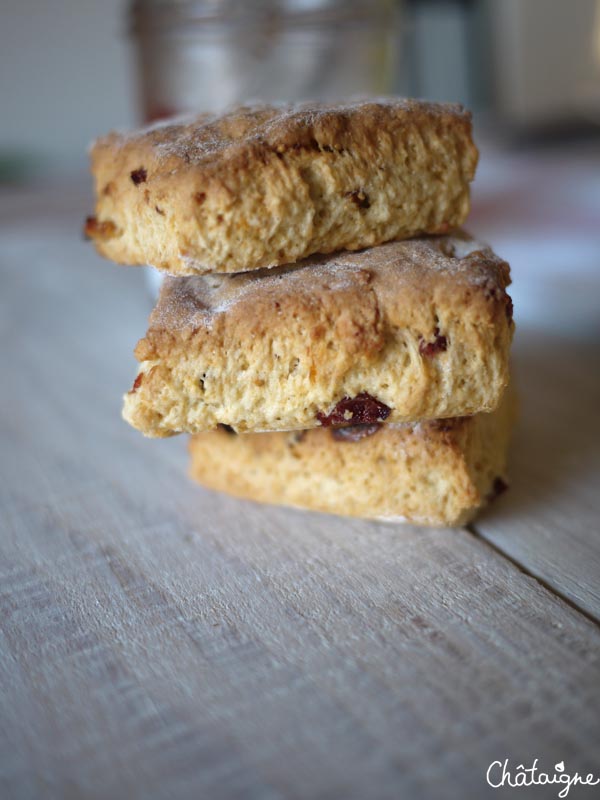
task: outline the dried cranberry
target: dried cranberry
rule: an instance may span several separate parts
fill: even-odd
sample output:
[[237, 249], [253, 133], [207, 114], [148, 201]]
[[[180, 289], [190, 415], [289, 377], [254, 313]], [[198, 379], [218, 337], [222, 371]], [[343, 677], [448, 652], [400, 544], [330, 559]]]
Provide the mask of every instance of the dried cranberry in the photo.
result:
[[441, 335], [438, 326], [434, 330], [434, 340], [431, 342], [427, 342], [421, 338], [419, 342], [419, 353], [424, 356], [431, 357], [447, 349], [447, 339], [445, 336]]
[[329, 414], [317, 411], [317, 418], [323, 427], [351, 425], [371, 424], [383, 421], [388, 417], [391, 411], [389, 407], [366, 392], [362, 392], [353, 398], [345, 397], [340, 400]]
[[142, 383], [143, 375], [143, 373], [139, 373], [135, 379], [135, 380], [130, 391], [129, 390], [129, 394], [133, 394], [138, 390]]
[[87, 239], [107, 239], [111, 238], [117, 234], [117, 226], [111, 221], [100, 221], [94, 216], [88, 216], [86, 220], [84, 228], [84, 237]]
[[144, 167], [140, 167], [140, 168], [133, 170], [130, 175], [132, 181], [136, 186], [147, 181], [147, 172]]
[[356, 442], [362, 439], [373, 435], [379, 431], [381, 423], [373, 423], [371, 424], [363, 424], [334, 428], [330, 430], [332, 436], [336, 441], [351, 442]]
[[508, 485], [502, 477], [498, 476], [494, 480], [490, 491], [487, 496], [488, 503], [495, 499], [502, 494], [509, 488]]
[[436, 430], [443, 433], [449, 432], [453, 430], [456, 426], [455, 417], [454, 419], [442, 420], [435, 421], [434, 425]]
[[346, 195], [358, 208], [366, 210], [370, 208], [370, 201], [368, 196], [363, 189], [358, 189], [347, 193]]
[[146, 115], [147, 121], [152, 122], [158, 120], [162, 120], [171, 117], [175, 116], [177, 113], [177, 109], [166, 106], [159, 105], [153, 108], [150, 108]]

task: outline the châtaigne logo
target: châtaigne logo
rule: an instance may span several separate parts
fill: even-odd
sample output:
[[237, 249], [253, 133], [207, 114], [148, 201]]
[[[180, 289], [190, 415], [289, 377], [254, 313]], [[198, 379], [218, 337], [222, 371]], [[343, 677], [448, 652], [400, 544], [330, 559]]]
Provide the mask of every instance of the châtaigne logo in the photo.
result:
[[492, 762], [488, 768], [486, 778], [488, 785], [494, 788], [501, 788], [507, 786], [513, 788], [550, 785], [555, 784], [562, 787], [558, 792], [558, 798], [566, 798], [571, 788], [576, 785], [587, 786], [594, 786], [600, 783], [600, 778], [596, 778], [591, 772], [584, 776], [576, 772], [571, 775], [565, 769], [564, 760], [554, 764], [554, 772], [546, 772], [539, 769], [538, 764], [539, 759], [536, 758], [530, 768], [521, 763], [513, 769], [509, 764], [509, 760]]

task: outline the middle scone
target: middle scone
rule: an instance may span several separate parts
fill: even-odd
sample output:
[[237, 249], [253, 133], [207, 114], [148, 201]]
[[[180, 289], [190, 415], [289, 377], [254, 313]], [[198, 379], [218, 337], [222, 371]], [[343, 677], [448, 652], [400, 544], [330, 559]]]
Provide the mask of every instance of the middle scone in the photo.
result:
[[166, 278], [147, 333], [134, 350], [141, 368], [124, 402], [124, 418], [148, 436], [162, 437], [181, 432], [198, 433], [224, 424], [239, 432], [259, 432], [382, 422], [404, 422], [465, 416], [496, 408], [509, 379], [508, 357], [513, 330], [512, 303], [505, 289], [510, 282], [509, 266], [487, 247], [460, 233], [450, 236], [422, 238], [389, 243], [368, 250], [310, 258], [295, 265], [240, 274]]

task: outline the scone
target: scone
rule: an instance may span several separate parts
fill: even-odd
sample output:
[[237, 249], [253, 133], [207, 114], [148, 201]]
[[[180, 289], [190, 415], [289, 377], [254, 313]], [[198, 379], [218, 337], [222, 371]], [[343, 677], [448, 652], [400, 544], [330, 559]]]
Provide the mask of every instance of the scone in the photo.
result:
[[469, 183], [475, 174], [477, 151], [471, 137], [471, 115], [461, 107], [409, 100], [392, 99], [335, 105], [256, 106], [239, 108], [221, 116], [205, 114], [192, 118], [162, 122], [132, 134], [111, 133], [94, 144], [90, 153], [97, 197], [95, 216], [89, 218], [85, 229], [103, 255], [122, 264], [152, 264], [172, 274], [187, 275], [209, 272], [236, 272], [291, 263], [315, 253], [328, 253], [342, 249], [353, 250], [424, 233], [443, 233], [463, 223], [469, 210]]
[[323, 426], [380, 422], [406, 422], [468, 415], [495, 409], [509, 380], [508, 356], [513, 331], [512, 304], [505, 290], [510, 280], [508, 266], [488, 248], [463, 235], [397, 241], [364, 251], [312, 258], [295, 266], [239, 274], [166, 279], [145, 338], [138, 343], [135, 353], [142, 365], [130, 391], [125, 397], [124, 417], [148, 436], [166, 436], [179, 432], [198, 433], [225, 424], [243, 432], [306, 429]]
[[468, 521], [485, 502], [506, 487], [506, 453], [514, 413], [513, 398], [507, 394], [496, 412], [464, 418], [413, 424], [376, 424], [325, 430], [321, 429], [300, 432], [238, 435], [221, 429], [197, 435], [190, 438], [191, 476], [205, 486], [249, 499], [346, 515], [397, 521], [403, 520], [423, 525], [460, 525]]

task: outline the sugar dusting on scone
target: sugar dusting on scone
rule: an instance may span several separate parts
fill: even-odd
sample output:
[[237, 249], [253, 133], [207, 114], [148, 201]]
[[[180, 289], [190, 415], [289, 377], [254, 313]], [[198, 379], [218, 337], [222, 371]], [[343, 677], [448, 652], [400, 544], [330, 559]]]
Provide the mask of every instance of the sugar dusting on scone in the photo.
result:
[[206, 115], [164, 122], [129, 134], [113, 133], [96, 141], [91, 150], [92, 171], [96, 182], [96, 210], [85, 228], [102, 254], [122, 264], [151, 264], [169, 273], [181, 275], [209, 272], [238, 272], [295, 262], [314, 253], [354, 250], [425, 233], [445, 233], [464, 222], [469, 210], [469, 184], [475, 173], [478, 153], [472, 140], [470, 114], [459, 106], [389, 98], [334, 105], [309, 105], [241, 107], [221, 116]]

